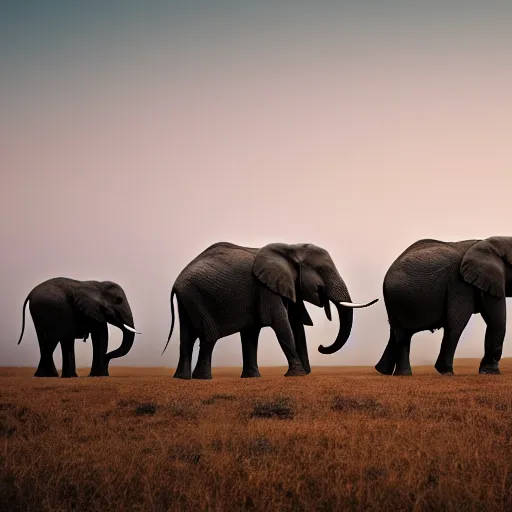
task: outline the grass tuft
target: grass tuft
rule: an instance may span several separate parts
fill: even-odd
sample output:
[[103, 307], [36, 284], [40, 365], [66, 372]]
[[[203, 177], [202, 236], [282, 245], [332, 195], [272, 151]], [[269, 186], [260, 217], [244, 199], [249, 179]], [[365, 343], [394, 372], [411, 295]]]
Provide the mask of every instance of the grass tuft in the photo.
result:
[[138, 415], [152, 415], [156, 413], [157, 409], [157, 405], [151, 402], [147, 403], [145, 403], [138, 405], [135, 409], [135, 414]]
[[332, 410], [342, 412], [359, 412], [373, 415], [374, 416], [382, 416], [386, 415], [386, 410], [375, 398], [355, 398], [338, 396], [333, 401], [332, 406]]
[[287, 397], [282, 397], [275, 400], [255, 403], [250, 417], [263, 418], [293, 419], [295, 415], [292, 407], [290, 404], [290, 399]]
[[212, 405], [220, 401], [232, 401], [236, 400], [236, 396], [229, 394], [225, 394], [221, 393], [219, 394], [214, 394], [210, 397], [201, 401], [202, 404], [207, 405]]

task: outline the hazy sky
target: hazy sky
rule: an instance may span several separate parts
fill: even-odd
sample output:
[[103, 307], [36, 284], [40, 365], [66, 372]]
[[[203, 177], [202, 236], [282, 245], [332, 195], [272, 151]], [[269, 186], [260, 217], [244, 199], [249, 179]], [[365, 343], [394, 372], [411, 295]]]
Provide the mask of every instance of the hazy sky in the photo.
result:
[[[454, 240], [512, 234], [512, 67], [512, 4], [509, 0], [347, 1], [212, 0], [175, 2], [7, 0], [0, 2], [0, 200], [2, 255], [0, 274], [0, 365], [38, 365], [39, 353], [30, 315], [23, 343], [17, 347], [23, 299], [37, 283], [54, 276], [119, 281], [132, 304], [137, 329], [142, 331], [129, 355], [112, 364], [175, 366], [178, 360], [179, 327], [165, 355], [160, 357], [170, 325], [169, 292], [179, 271], [205, 247], [219, 240], [259, 247], [270, 242], [312, 242], [329, 250], [355, 302], [382, 299], [369, 309], [355, 311], [352, 337], [342, 350], [331, 356], [318, 354], [318, 344], [330, 345], [338, 331], [338, 318], [329, 323], [321, 309], [307, 305], [315, 325], [306, 328], [312, 365], [376, 364], [388, 340], [388, 327], [381, 285], [388, 266], [408, 244], [425, 237]], [[474, 316], [459, 342], [457, 357], [482, 357], [485, 323]], [[443, 332], [415, 335], [411, 352], [412, 364], [435, 362]], [[214, 365], [242, 365], [239, 335], [219, 340], [213, 356]], [[260, 339], [259, 365], [286, 364], [273, 332], [265, 329]], [[91, 366], [92, 345], [76, 342], [78, 365]], [[503, 355], [512, 356], [512, 323], [511, 319]], [[121, 332], [112, 327], [110, 349], [120, 344]], [[54, 355], [60, 369], [59, 347]]]

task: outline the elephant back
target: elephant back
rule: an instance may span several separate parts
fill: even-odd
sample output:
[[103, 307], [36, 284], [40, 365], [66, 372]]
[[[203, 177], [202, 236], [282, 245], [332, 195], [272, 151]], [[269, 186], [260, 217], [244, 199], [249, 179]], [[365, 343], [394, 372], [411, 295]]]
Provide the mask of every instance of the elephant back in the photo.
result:
[[432, 325], [437, 325], [445, 315], [445, 299], [448, 286], [452, 280], [461, 281], [458, 271], [464, 254], [469, 247], [477, 241], [470, 240], [455, 242], [446, 242], [435, 240], [423, 240], [414, 244], [401, 254], [390, 267], [384, 279], [384, 298], [389, 317], [404, 327], [412, 328], [422, 322]]
[[178, 299], [187, 312], [191, 322], [199, 336], [208, 341], [212, 341], [236, 332], [255, 321], [254, 315], [257, 310], [257, 301], [261, 285], [253, 276], [252, 269], [257, 249], [247, 248], [228, 243], [217, 243], [205, 250], [184, 268], [176, 280], [174, 287]]
[[30, 292], [29, 299], [29, 309], [37, 331], [50, 338], [71, 337], [75, 339], [79, 338], [83, 339], [88, 330], [87, 323], [83, 317], [72, 305], [69, 298], [70, 288], [80, 281], [67, 278], [53, 278], [39, 284]]

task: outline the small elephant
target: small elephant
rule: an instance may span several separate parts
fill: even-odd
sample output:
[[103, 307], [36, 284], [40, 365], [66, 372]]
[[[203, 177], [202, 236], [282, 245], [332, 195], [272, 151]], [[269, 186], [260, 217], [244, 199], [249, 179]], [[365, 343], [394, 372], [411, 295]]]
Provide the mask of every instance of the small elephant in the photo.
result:
[[498, 374], [506, 328], [506, 309], [505, 298], [512, 296], [512, 237], [495, 236], [482, 240], [467, 240], [456, 242], [447, 242], [431, 239], [420, 240], [408, 247], [391, 265], [385, 276], [383, 285], [384, 299], [390, 326], [390, 338], [381, 358], [375, 368], [384, 375], [412, 375], [409, 358], [411, 338], [417, 332], [443, 328], [444, 332], [440, 352], [435, 365], [437, 372], [446, 375], [453, 375], [453, 361], [458, 341], [472, 314], [480, 313], [486, 323], [485, 352], [479, 367], [479, 374]]
[[[334, 303], [340, 317], [340, 329], [335, 342], [327, 348], [320, 346], [319, 351], [324, 354], [331, 354], [342, 348], [351, 333], [354, 308], [371, 306], [377, 299], [364, 305], [352, 303], [346, 286], [327, 251], [312, 244], [295, 244], [273, 243], [260, 248], [249, 248], [222, 241], [209, 247], [188, 264], [176, 279], [171, 292], [171, 326], [165, 350], [171, 337], [175, 322], [173, 298], [176, 294], [180, 324], [180, 357], [174, 377], [184, 379], [211, 379], [211, 360], [213, 348], [218, 339], [239, 332], [241, 336], [243, 357], [243, 371], [241, 377], [258, 377], [257, 352], [258, 339], [261, 328], [268, 325], [272, 328], [287, 359], [289, 368], [285, 376], [300, 376], [310, 372], [304, 329], [304, 325], [313, 325], [303, 301], [325, 308], [326, 316], [331, 320], [330, 301]], [[191, 362], [193, 346], [197, 338], [201, 339], [197, 364], [191, 376]]]
[[[37, 336], [40, 350], [40, 361], [34, 376], [39, 377], [59, 377], [53, 359], [53, 353], [60, 340], [62, 352], [62, 378], [77, 377], [76, 371], [74, 345], [75, 339], [81, 339], [85, 342], [90, 333], [93, 346], [93, 358], [90, 376], [108, 376], [108, 366], [111, 359], [125, 356], [132, 347], [135, 335], [140, 333], [134, 329], [132, 312], [124, 291], [118, 284], [108, 281], [83, 281], [62, 277], [50, 279], [36, 286], [28, 295], [23, 304], [22, 329], [18, 344], [20, 344], [24, 333], [25, 323], [25, 309], [28, 301]], [[122, 344], [119, 348], [107, 354], [108, 334], [107, 323], [120, 328], [123, 332]]]

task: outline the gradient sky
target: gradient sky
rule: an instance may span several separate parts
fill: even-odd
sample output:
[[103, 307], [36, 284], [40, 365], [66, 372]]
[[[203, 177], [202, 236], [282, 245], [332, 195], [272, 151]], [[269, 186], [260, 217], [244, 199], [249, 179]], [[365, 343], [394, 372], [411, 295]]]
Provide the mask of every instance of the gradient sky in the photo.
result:
[[[41, 281], [55, 276], [118, 281], [123, 286], [132, 305], [137, 329], [142, 331], [129, 355], [112, 364], [175, 366], [178, 360], [179, 328], [165, 354], [160, 356], [170, 324], [169, 293], [178, 272], [207, 245], [222, 240], [256, 247], [271, 242], [312, 242], [329, 250], [356, 303], [381, 298], [374, 307], [355, 311], [353, 332], [345, 348], [330, 357], [317, 353], [318, 344], [330, 344], [338, 331], [336, 314], [330, 324], [321, 309], [307, 305], [315, 325], [306, 328], [312, 365], [376, 364], [388, 340], [388, 326], [382, 295], [383, 274], [399, 253], [415, 240], [428, 237], [455, 240], [512, 234], [510, 195], [512, 190], [512, 2], [475, 0], [407, 2], [375, 0], [333, 1], [179, 1], [0, 1], [0, 200], [2, 255], [0, 274], [0, 365], [38, 365], [39, 353], [30, 315], [22, 344], [16, 345], [21, 327], [21, 306], [28, 292]], [[485, 323], [473, 316], [458, 345], [457, 357], [482, 357]], [[434, 363], [443, 332], [418, 334], [412, 341], [411, 363]], [[213, 354], [213, 365], [242, 365], [239, 335], [220, 340]], [[262, 331], [259, 354], [260, 365], [284, 365], [286, 360], [271, 330]], [[92, 345], [75, 342], [78, 366], [91, 365]], [[512, 356], [511, 319], [503, 356]], [[110, 349], [120, 344], [121, 332], [112, 327]], [[59, 348], [54, 359], [60, 369]]]

